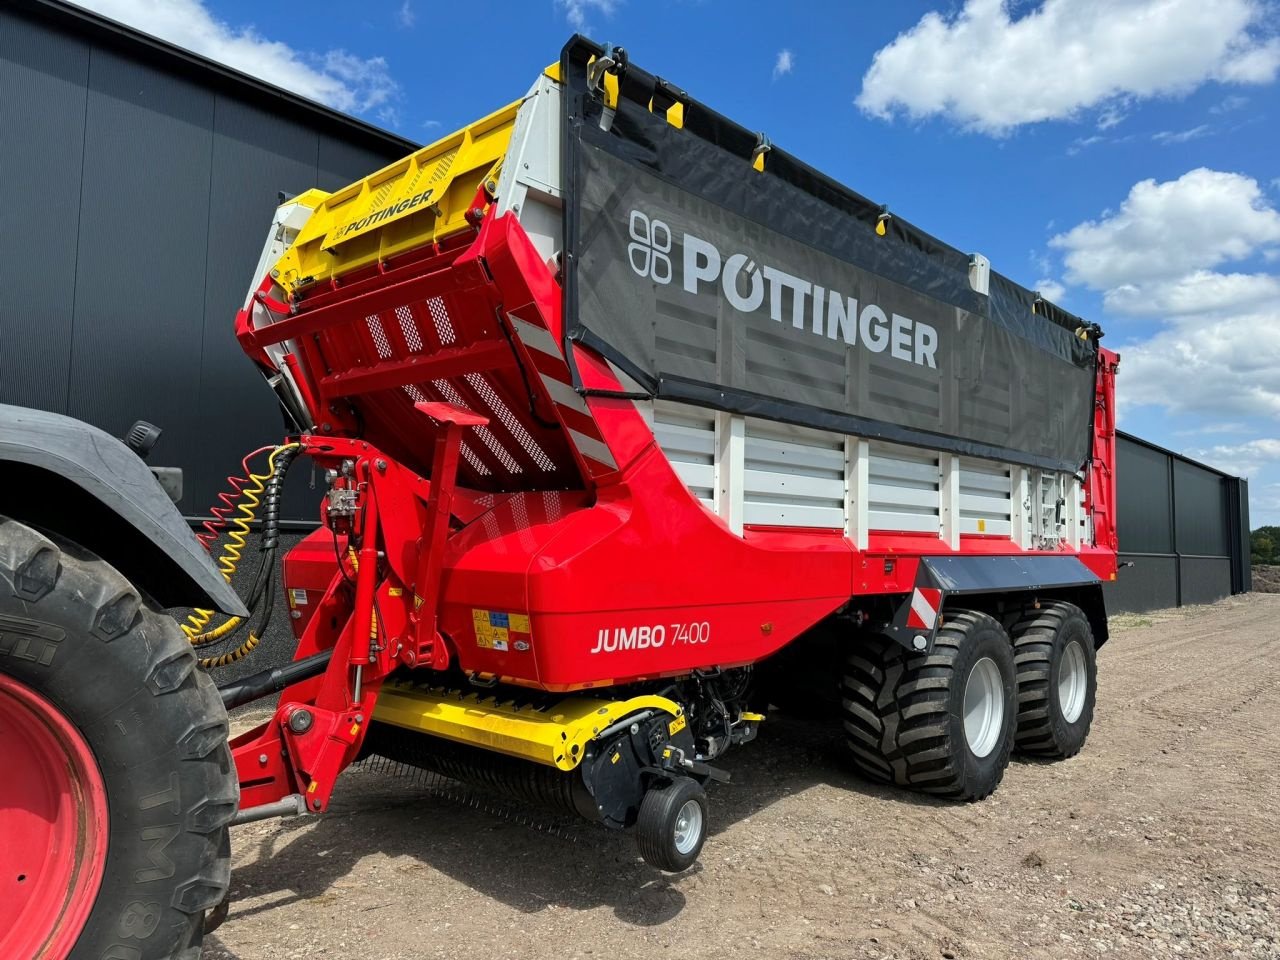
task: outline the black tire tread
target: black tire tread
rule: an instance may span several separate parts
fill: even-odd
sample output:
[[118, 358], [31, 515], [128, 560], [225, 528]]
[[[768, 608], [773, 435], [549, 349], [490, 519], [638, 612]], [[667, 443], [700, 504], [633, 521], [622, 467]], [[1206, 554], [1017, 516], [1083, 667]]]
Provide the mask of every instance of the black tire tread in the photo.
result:
[[975, 793], [967, 788], [948, 734], [949, 698], [957, 658], [967, 634], [981, 626], [1000, 626], [990, 615], [975, 611], [949, 611], [928, 654], [912, 654], [886, 638], [868, 638], [846, 659], [841, 691], [846, 739], [855, 767], [870, 779], [913, 789], [942, 798], [980, 800], [993, 791], [1000, 778], [985, 792]]
[[646, 863], [668, 872], [679, 872], [686, 869], [696, 861], [701, 849], [701, 843], [686, 860], [677, 853], [670, 841], [668, 825], [675, 812], [689, 799], [701, 797], [703, 812], [703, 840], [707, 833], [707, 803], [702, 787], [695, 781], [686, 778], [673, 781], [664, 785], [651, 787], [642, 799], [636, 822], [636, 843], [642, 858]]
[[[1065, 759], [1078, 753], [1084, 742], [1083, 737], [1076, 743], [1061, 743], [1053, 731], [1052, 699], [1054, 692], [1050, 683], [1055, 636], [1071, 616], [1085, 617], [1079, 607], [1063, 601], [1042, 601], [1038, 609], [1027, 610], [1010, 630], [1014, 645], [1017, 686], [1018, 719], [1015, 746], [1019, 752], [1029, 755]], [[1090, 696], [1086, 712], [1082, 717], [1086, 736], [1092, 720], [1094, 701]]]
[[[190, 839], [175, 838], [163, 849], [176, 865], [172, 878], [148, 886], [146, 895], [184, 919], [166, 917], [157, 924], [154, 935], [129, 941], [145, 960], [182, 960], [199, 956], [204, 912], [222, 900], [231, 881], [227, 828], [238, 807], [238, 784], [228, 744], [228, 721], [218, 691], [209, 676], [197, 667], [195, 655], [174, 620], [157, 608], [108, 563], [53, 534], [45, 534], [0, 515], [0, 605], [10, 596], [20, 602], [0, 607], [53, 624], [103, 645], [91, 655], [107, 657], [137, 677], [133, 689], [98, 690], [102, 703], [125, 703], [143, 689], [154, 699], [154, 714], [161, 728], [153, 731], [172, 750], [173, 774], [181, 782], [179, 830]], [[0, 668], [35, 687], [64, 709], [77, 683], [94, 684], [92, 662], [65, 659], [41, 671], [22, 660], [5, 658], [7, 651], [0, 643]], [[105, 880], [73, 956], [99, 956], [113, 940], [116, 917], [109, 912], [125, 907], [138, 893], [120, 892]], [[106, 872], [129, 853], [113, 838], [108, 848]], [[106, 734], [81, 727], [95, 753]], [[104, 768], [110, 795], [112, 778]]]

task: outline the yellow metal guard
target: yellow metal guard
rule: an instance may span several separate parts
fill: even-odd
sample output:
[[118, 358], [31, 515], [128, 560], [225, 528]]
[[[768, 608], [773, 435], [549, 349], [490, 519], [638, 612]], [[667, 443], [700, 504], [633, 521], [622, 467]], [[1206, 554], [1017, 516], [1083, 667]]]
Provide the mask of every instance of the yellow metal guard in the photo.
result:
[[478, 694], [466, 694], [438, 689], [421, 689], [404, 683], [384, 685], [373, 716], [378, 721], [569, 771], [579, 766], [587, 745], [600, 731], [641, 710], [656, 709], [676, 718], [684, 717], [682, 707], [665, 697], [639, 696], [620, 702], [581, 697], [564, 699], [545, 709], [532, 706], [520, 707]]
[[468, 226], [465, 216], [481, 184], [497, 177], [496, 167], [507, 153], [520, 100], [509, 105], [343, 189], [323, 197], [289, 249], [274, 266], [273, 277], [291, 296], [301, 284], [324, 280], [383, 260], [438, 240]]

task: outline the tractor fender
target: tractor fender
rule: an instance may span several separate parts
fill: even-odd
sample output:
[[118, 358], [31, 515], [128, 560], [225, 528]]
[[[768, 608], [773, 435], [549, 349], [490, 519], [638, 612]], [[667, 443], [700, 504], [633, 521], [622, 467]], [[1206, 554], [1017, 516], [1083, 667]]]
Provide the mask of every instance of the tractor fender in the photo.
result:
[[163, 606], [211, 607], [231, 616], [248, 616], [245, 606], [223, 576], [146, 464], [120, 440], [82, 421], [49, 412], [0, 404], [0, 466], [4, 479], [0, 513], [72, 541], [104, 559]]

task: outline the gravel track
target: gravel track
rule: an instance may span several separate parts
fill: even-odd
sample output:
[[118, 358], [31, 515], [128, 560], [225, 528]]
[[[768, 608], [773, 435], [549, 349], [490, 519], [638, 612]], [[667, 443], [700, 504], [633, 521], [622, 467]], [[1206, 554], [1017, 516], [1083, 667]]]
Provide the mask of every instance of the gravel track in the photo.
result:
[[735, 781], [711, 792], [712, 833], [697, 869], [669, 878], [642, 864], [629, 837], [556, 821], [554, 832], [539, 830], [375, 768], [346, 773], [329, 815], [236, 828], [231, 918], [206, 942], [205, 960], [488, 958], [776, 957], [797, 960], [1137, 957], [1280, 958], [1280, 595], [1250, 594], [1210, 606], [1113, 618], [1112, 639], [1100, 652], [1098, 708], [1090, 741], [1079, 756], [1057, 764], [1014, 760], [995, 796], [974, 806], [938, 802], [865, 782], [851, 772], [837, 731], [772, 713], [758, 741], [725, 757]]

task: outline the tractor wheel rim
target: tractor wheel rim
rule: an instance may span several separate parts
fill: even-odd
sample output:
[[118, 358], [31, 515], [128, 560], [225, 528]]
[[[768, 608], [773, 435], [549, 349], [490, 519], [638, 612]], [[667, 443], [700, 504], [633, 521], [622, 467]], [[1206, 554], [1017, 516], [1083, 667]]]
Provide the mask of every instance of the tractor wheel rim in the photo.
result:
[[1071, 641], [1064, 649], [1059, 668], [1058, 687], [1058, 696], [1060, 709], [1066, 722], [1074, 723], [1082, 714], [1086, 697], [1087, 681], [1087, 670], [1083, 650], [1078, 641]]
[[31, 957], [37, 960], [63, 960], [73, 948], [89, 916], [103, 876], [108, 840], [108, 814], [106, 790], [95, 759], [83, 736], [51, 702], [13, 678], [0, 674], [0, 735], [5, 745], [5, 768], [0, 779], [0, 833], [6, 840], [0, 847], [0, 957]]
[[982, 758], [991, 753], [1000, 737], [1003, 726], [1005, 708], [1002, 681], [998, 667], [990, 657], [983, 657], [975, 663], [966, 682], [964, 693], [964, 732], [967, 744], [974, 756]]
[[696, 800], [690, 799], [684, 803], [677, 814], [674, 831], [674, 843], [678, 852], [683, 855], [689, 854], [696, 846], [701, 836], [703, 825], [703, 813], [702, 806]]

